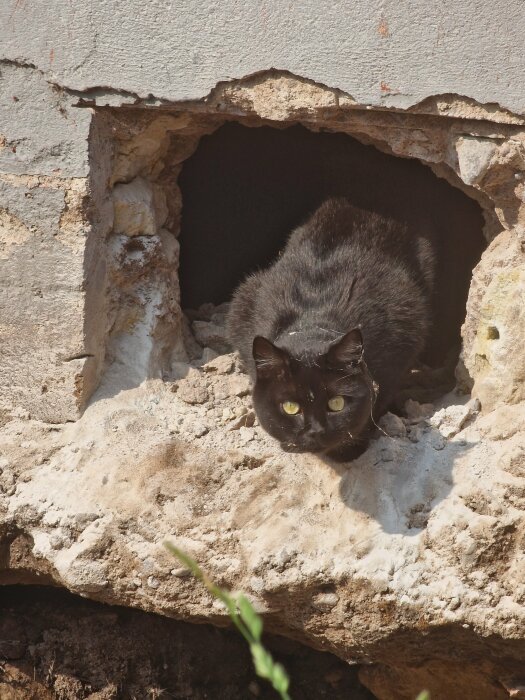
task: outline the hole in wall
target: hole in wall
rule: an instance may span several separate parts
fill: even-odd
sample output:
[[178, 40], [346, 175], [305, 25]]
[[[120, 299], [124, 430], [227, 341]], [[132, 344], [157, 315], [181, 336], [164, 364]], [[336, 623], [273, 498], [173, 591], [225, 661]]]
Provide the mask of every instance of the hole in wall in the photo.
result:
[[226, 305], [236, 287], [249, 273], [266, 267], [277, 257], [292, 230], [304, 221], [324, 201], [332, 196], [342, 196], [358, 207], [406, 222], [411, 226], [438, 230], [441, 265], [437, 272], [441, 282], [434, 310], [434, 330], [431, 343], [423, 358], [424, 363], [445, 370], [424, 375], [416, 370], [411, 379], [421, 388], [415, 390], [414, 398], [428, 400], [451, 389], [460, 346], [460, 334], [472, 272], [486, 244], [483, 234], [484, 219], [478, 204], [418, 161], [388, 155], [343, 133], [313, 132], [300, 125], [279, 129], [267, 126], [249, 127], [231, 121], [201, 139], [195, 153], [184, 162], [179, 182], [183, 202], [180, 235], [180, 282], [182, 307], [186, 309], [200, 343], [210, 340], [214, 351], [225, 352], [228, 346], [210, 337], [208, 323], [217, 327], [224, 323]]
[[355, 206], [423, 226], [429, 222], [447, 233], [444, 243], [454, 243], [450, 252], [451, 264], [460, 260], [464, 269], [459, 289], [463, 306], [466, 300], [471, 271], [478, 260], [485, 244], [482, 232], [483, 220], [479, 205], [456, 188], [437, 176], [421, 162], [388, 155], [343, 133], [313, 132], [300, 125], [279, 129], [266, 126], [253, 128], [230, 122], [202, 138], [194, 154], [184, 163], [179, 181], [183, 204], [180, 238], [181, 250], [180, 279], [183, 308], [196, 308], [206, 302], [218, 304], [228, 301], [239, 282], [250, 272], [268, 265], [283, 247], [290, 232], [303, 221], [325, 200], [332, 196], [344, 196]]
[[[244, 398], [249, 392], [245, 381], [228, 404], [221, 388], [208, 386], [213, 376], [242, 373], [238, 363], [225, 361], [218, 371], [198, 379], [193, 372], [217, 357], [231, 352], [225, 325], [229, 299], [239, 282], [254, 270], [266, 267], [277, 257], [291, 231], [330, 196], [343, 196], [356, 206], [423, 227], [433, 227], [441, 232], [439, 243], [444, 253], [438, 275], [443, 281], [436, 305], [431, 351], [422, 358], [424, 366], [415, 368], [399, 406], [409, 397], [425, 403], [447, 393], [455, 384], [454, 371], [460, 348], [460, 334], [472, 272], [487, 242], [483, 236], [484, 218], [479, 204], [417, 159], [390, 155], [343, 132], [311, 130], [300, 124], [276, 126], [257, 118], [226, 120], [223, 115], [147, 110], [105, 110], [98, 113], [101, 144], [114, 138], [115, 152], [105, 167], [112, 190], [114, 218], [108, 225], [108, 332], [102, 385], [94, 400], [140, 385], [145, 379], [157, 377], [177, 382], [188, 377], [184, 392], [176, 386], [177, 396], [190, 406], [199, 406], [220, 426], [234, 420], [239, 429], [252, 431], [253, 415]], [[196, 436], [207, 434], [205, 424], [190, 425]]]

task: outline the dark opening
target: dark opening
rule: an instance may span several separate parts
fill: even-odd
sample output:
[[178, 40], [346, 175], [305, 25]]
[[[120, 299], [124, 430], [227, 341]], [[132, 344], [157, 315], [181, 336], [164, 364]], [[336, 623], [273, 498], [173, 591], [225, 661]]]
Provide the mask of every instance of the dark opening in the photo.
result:
[[181, 231], [180, 283], [183, 308], [195, 308], [206, 302], [217, 304], [228, 301], [239, 282], [250, 272], [266, 266], [278, 255], [291, 231], [330, 196], [344, 196], [354, 205], [420, 226], [437, 226], [446, 252], [442, 268], [438, 273], [442, 279], [438, 309], [446, 309], [447, 329], [439, 331], [441, 361], [445, 349], [458, 344], [472, 270], [479, 259], [485, 244], [482, 232], [484, 222], [479, 204], [441, 178], [419, 161], [387, 155], [342, 133], [314, 133], [299, 125], [280, 130], [268, 127], [249, 128], [236, 123], [227, 123], [210, 135], [203, 137], [196, 152], [184, 164], [180, 178], [183, 205]]
[[[252, 698], [271, 700], [277, 697], [271, 687], [255, 675], [248, 647], [236, 631], [215, 628], [206, 624], [191, 624], [132, 609], [106, 605], [83, 599], [62, 590], [33, 586], [2, 586], [0, 606], [0, 652], [2, 659], [0, 682], [0, 697], [35, 698], [174, 698], [185, 700]], [[314, 650], [282, 637], [265, 635], [265, 642], [277, 659], [285, 665], [291, 677], [294, 699], [321, 698], [371, 700], [375, 697], [359, 682], [357, 666], [350, 666], [331, 654]]]
[[314, 133], [299, 125], [280, 130], [267, 127], [249, 128], [236, 123], [228, 123], [210, 135], [203, 137], [195, 154], [185, 162], [179, 182], [182, 190], [181, 263], [180, 277], [183, 307], [194, 308], [207, 301], [218, 304], [228, 300], [238, 283], [252, 270], [268, 265], [283, 246], [289, 233], [327, 198], [332, 195], [345, 196], [356, 206], [416, 222], [432, 217], [457, 244], [457, 248], [450, 251], [451, 258], [467, 255], [471, 268], [479, 258], [483, 245], [482, 227], [483, 221], [479, 206], [463, 193], [435, 175], [419, 161], [394, 157], [362, 144], [346, 134], [332, 133]]

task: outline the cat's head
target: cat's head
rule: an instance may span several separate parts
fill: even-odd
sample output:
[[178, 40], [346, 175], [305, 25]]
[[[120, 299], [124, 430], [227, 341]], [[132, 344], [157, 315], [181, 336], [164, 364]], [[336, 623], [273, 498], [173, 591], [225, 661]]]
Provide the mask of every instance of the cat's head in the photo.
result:
[[374, 400], [374, 391], [371, 379], [363, 359], [363, 343], [360, 329], [354, 329], [333, 344], [322, 354], [296, 359], [287, 350], [277, 346], [261, 336], [255, 338], [253, 344], [253, 354], [256, 370], [256, 380], [253, 393], [254, 408], [261, 426], [273, 437], [278, 440], [285, 451], [323, 453], [356, 443], [369, 423]]

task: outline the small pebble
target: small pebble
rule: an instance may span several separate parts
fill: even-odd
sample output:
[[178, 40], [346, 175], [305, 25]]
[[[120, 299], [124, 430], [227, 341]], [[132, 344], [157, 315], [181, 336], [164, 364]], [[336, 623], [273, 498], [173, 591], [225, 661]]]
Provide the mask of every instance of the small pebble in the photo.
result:
[[200, 421], [196, 421], [191, 424], [190, 432], [197, 438], [201, 437], [205, 435], [209, 432], [209, 427], [204, 423]]
[[[228, 354], [218, 356], [216, 352], [213, 359], [207, 360], [203, 367], [204, 371], [209, 373], [214, 372], [220, 374], [228, 374], [234, 369], [234, 361], [232, 356]], [[209, 351], [209, 348], [204, 349]]]
[[433, 432], [430, 436], [429, 442], [432, 447], [436, 450], [443, 450], [446, 444], [446, 440], [444, 436], [437, 432]]
[[429, 403], [425, 404], [420, 404], [419, 402], [409, 399], [405, 403], [405, 409], [408, 419], [422, 419], [429, 416], [434, 412], [434, 405]]
[[378, 423], [379, 427], [390, 437], [406, 437], [406, 428], [402, 419], [398, 416], [389, 412], [382, 416]]
[[325, 592], [327, 593], [320, 593], [313, 597], [312, 602], [312, 607], [317, 610], [321, 612], [328, 612], [332, 610], [337, 604], [339, 600], [339, 596], [335, 593]]

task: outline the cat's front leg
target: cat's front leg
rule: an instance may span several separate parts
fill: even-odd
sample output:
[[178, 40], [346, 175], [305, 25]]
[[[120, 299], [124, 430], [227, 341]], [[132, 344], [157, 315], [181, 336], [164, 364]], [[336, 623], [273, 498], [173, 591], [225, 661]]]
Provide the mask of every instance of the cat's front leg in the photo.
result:
[[339, 447], [327, 452], [327, 456], [332, 460], [339, 463], [353, 461], [362, 455], [368, 447], [368, 439], [364, 438], [360, 443], [342, 445]]

